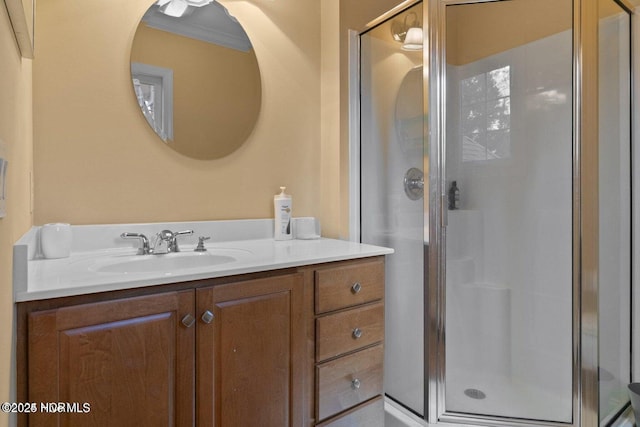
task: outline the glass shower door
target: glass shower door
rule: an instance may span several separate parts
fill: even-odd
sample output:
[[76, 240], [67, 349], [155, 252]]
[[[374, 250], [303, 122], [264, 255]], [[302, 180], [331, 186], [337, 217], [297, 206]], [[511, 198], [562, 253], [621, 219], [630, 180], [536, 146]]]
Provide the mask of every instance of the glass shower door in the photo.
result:
[[599, 175], [599, 290], [598, 294], [599, 330], [599, 413], [600, 425], [605, 426], [622, 410], [629, 401], [627, 386], [631, 379], [631, 178], [631, 136], [630, 23], [630, 14], [613, 0], [599, 0]]
[[407, 50], [404, 41], [412, 29], [421, 29], [423, 3], [419, 3], [360, 34], [360, 71], [361, 241], [394, 248], [395, 253], [386, 257], [385, 332], [385, 356], [384, 389], [387, 396], [417, 414], [424, 415], [424, 310], [425, 256], [428, 243], [424, 230], [425, 222], [424, 189], [424, 116], [422, 50]]
[[444, 412], [461, 416], [488, 416], [572, 423], [573, 370], [572, 183], [573, 16], [571, 0], [514, 0], [446, 5], [445, 10], [446, 47], [445, 164], [448, 203], [446, 237], [446, 345]]

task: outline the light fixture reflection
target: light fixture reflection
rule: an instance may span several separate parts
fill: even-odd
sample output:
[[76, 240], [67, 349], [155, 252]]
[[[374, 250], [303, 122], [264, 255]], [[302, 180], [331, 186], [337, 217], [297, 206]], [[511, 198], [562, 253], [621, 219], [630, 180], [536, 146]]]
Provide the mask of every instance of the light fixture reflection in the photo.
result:
[[418, 27], [411, 27], [407, 32], [402, 48], [404, 50], [412, 51], [419, 50], [423, 49], [423, 33], [422, 28]]
[[169, 16], [174, 17], [181, 17], [186, 11], [189, 5], [183, 0], [171, 0], [166, 6], [163, 10], [163, 13]]
[[214, 0], [159, 0], [155, 3], [160, 7], [161, 12], [168, 16], [175, 17], [180, 17], [184, 15], [188, 10], [189, 6], [194, 7], [201, 7], [210, 4]]
[[423, 47], [423, 34], [420, 22], [418, 16], [415, 12], [409, 12], [402, 18], [391, 21], [391, 33], [394, 40], [402, 44], [402, 49], [409, 51], [421, 50]]

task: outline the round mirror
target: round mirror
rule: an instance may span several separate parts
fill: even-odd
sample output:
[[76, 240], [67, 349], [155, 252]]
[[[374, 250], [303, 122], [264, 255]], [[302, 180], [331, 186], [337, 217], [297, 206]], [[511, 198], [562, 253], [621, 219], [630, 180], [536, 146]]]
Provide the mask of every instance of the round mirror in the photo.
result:
[[147, 10], [137, 28], [131, 48], [131, 70], [134, 94], [143, 116], [162, 141], [181, 154], [192, 158], [206, 160], [224, 157], [242, 145], [251, 133], [257, 120], [261, 103], [261, 80], [257, 61], [251, 42], [240, 24], [222, 5], [212, 0], [158, 0]]

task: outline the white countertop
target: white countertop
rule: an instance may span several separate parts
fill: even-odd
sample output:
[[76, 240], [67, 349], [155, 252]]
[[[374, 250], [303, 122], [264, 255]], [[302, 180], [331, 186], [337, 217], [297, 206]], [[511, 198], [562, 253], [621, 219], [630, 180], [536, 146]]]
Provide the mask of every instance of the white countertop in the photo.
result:
[[[125, 247], [98, 248], [94, 245], [87, 251], [80, 244], [69, 258], [55, 259], [39, 259], [27, 245], [34, 245], [34, 237], [25, 236], [22, 243], [26, 247], [17, 252], [14, 245], [14, 257], [23, 257], [30, 253], [28, 261], [14, 263], [14, 300], [18, 302], [86, 294], [234, 275], [337, 261], [383, 255], [393, 253], [392, 249], [346, 241], [330, 239], [275, 241], [271, 238], [264, 238], [207, 242], [208, 253], [232, 254], [234, 261], [213, 265], [199, 266], [172, 271], [132, 272], [102, 272], [95, 266], [103, 266], [118, 260], [137, 259], [136, 250], [129, 241]], [[171, 257], [193, 251], [195, 244], [181, 244], [181, 253], [164, 255], [146, 255], [146, 257]], [[118, 227], [137, 232], [135, 225]], [[172, 226], [175, 230], [184, 225]]]

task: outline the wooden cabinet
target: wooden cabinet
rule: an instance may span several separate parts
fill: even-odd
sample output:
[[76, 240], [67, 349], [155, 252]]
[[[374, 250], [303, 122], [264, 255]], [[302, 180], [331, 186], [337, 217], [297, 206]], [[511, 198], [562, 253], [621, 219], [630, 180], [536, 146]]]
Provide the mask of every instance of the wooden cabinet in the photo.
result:
[[384, 403], [382, 396], [378, 396], [362, 407], [356, 407], [344, 413], [339, 416], [321, 423], [318, 427], [385, 427], [384, 410]]
[[304, 370], [304, 333], [301, 273], [271, 279], [263, 279], [200, 289], [196, 291], [197, 313], [212, 313], [214, 320], [209, 323], [199, 322], [197, 333], [197, 380], [198, 396], [207, 396], [200, 400], [197, 410], [197, 425], [227, 427], [260, 425], [266, 427], [302, 426], [302, 377]]
[[304, 355], [303, 288], [302, 274], [295, 273], [194, 289], [70, 306], [49, 310], [31, 312], [28, 316], [28, 397], [29, 402], [89, 402], [89, 412], [52, 414], [39, 411], [28, 417], [28, 426], [207, 426], [228, 427], [256, 425], [279, 427], [302, 425]]
[[360, 425], [366, 421], [368, 426], [383, 425], [384, 418], [382, 401], [383, 385], [384, 295], [384, 263], [382, 259], [369, 260], [326, 266], [315, 270], [315, 288], [316, 376], [315, 411], [316, 421], [325, 426]]
[[[28, 325], [28, 376], [29, 380], [28, 401], [38, 403], [38, 410], [29, 416], [29, 426], [149, 426], [192, 425], [194, 398], [193, 348], [194, 330], [183, 326], [180, 318], [193, 310], [193, 291], [186, 291], [86, 304], [30, 313]], [[68, 413], [48, 413], [39, 406], [41, 402], [90, 403], [89, 412], [80, 411]]]
[[18, 414], [18, 426], [201, 426], [234, 427], [239, 426], [288, 427], [375, 425], [381, 419], [384, 322], [384, 258], [379, 257], [236, 276], [22, 303], [18, 303], [18, 402], [90, 403], [89, 412]]

